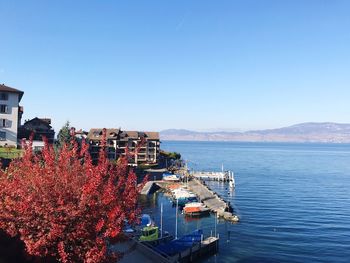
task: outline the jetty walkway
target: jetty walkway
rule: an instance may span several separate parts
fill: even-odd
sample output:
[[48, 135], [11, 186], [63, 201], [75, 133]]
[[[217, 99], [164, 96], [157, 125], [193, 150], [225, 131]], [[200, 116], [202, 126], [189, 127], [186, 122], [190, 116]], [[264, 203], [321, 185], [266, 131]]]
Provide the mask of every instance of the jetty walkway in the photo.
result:
[[195, 179], [192, 179], [192, 180], [188, 182], [188, 187], [191, 191], [197, 195], [201, 202], [205, 204], [211, 211], [216, 213], [218, 217], [224, 218], [226, 220], [233, 222], [238, 222], [239, 220], [238, 216], [228, 212], [233, 210], [231, 206], [225, 201], [220, 198], [216, 193], [208, 189], [208, 187], [202, 184], [199, 180]]

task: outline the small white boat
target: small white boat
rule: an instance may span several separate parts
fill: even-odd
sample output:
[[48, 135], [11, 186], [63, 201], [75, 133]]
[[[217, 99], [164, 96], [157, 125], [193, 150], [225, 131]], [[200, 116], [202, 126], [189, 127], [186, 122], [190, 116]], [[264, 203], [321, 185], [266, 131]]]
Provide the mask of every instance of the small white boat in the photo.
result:
[[175, 174], [165, 173], [163, 175], [163, 180], [166, 181], [171, 181], [176, 182], [180, 181], [180, 180], [179, 176]]
[[174, 194], [174, 196], [176, 199], [183, 198], [196, 197], [196, 195], [190, 192], [186, 191], [180, 191], [182, 192], [178, 192]]
[[183, 192], [187, 190], [180, 188], [176, 189], [175, 189], [171, 191], [172, 195], [175, 196], [178, 194]]
[[175, 175], [173, 175], [169, 176], [163, 177], [163, 180], [166, 181], [170, 181], [177, 182], [181, 180]]
[[205, 205], [203, 203], [199, 202], [190, 202], [192, 203], [188, 203], [184, 206], [187, 207], [205, 207]]
[[183, 188], [179, 188], [174, 190], [173, 189], [172, 193], [174, 196], [181, 195], [185, 195], [191, 193], [189, 190]]

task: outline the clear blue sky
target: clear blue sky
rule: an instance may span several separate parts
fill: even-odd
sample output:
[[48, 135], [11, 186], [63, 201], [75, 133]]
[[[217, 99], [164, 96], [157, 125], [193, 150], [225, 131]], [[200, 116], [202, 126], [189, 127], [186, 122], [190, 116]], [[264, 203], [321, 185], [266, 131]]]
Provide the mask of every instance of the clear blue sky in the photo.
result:
[[76, 127], [88, 129], [92, 127], [121, 127], [125, 129], [160, 130], [168, 128], [207, 129], [217, 128], [248, 129], [279, 127], [306, 121], [321, 121], [350, 122], [350, 1], [324, 0], [314, 1], [310, 0], [270, 1], [266, 0], [218, 1], [163, 1], [28, 1], [0, 0], [0, 82], [25, 91], [22, 103], [25, 110], [24, 118], [41, 117], [52, 117], [55, 128], [60, 128], [67, 119]]

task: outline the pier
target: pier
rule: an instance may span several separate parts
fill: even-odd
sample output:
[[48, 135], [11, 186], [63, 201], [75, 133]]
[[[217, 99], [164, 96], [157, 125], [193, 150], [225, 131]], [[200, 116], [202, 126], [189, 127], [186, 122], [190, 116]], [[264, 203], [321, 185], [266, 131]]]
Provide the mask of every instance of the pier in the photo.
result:
[[[186, 181], [188, 183], [175, 183], [186, 188], [187, 188], [198, 197], [199, 201], [203, 203], [206, 207], [218, 217], [231, 222], [239, 222], [239, 217], [233, 213], [233, 209], [230, 203], [226, 201], [219, 197], [217, 193], [208, 188], [201, 180], [204, 179], [208, 179], [208, 177], [194, 176], [196, 173], [191, 176], [187, 176]], [[161, 188], [169, 190], [168, 186], [169, 187], [174, 184], [173, 182], [159, 181], [148, 181], [144, 187], [141, 191], [141, 194], [146, 195], [151, 194]], [[212, 180], [220, 181], [220, 180], [232, 183], [234, 184], [234, 178], [232, 172], [226, 171], [228, 172], [201, 172], [201, 175], [211, 176]]]
[[[217, 216], [231, 222], [238, 222], [239, 220], [238, 216], [232, 213], [233, 209], [229, 202], [226, 201], [219, 197], [215, 192], [211, 190], [199, 180], [195, 178], [190, 179], [187, 184], [188, 189], [194, 193], [205, 206], [209, 208], [211, 212], [216, 213]], [[162, 181], [151, 181], [147, 182], [143, 189], [141, 190], [141, 194], [146, 195], [151, 194], [161, 188], [167, 189], [171, 183]]]
[[194, 171], [192, 174], [193, 177], [202, 180], [207, 180], [216, 181], [227, 182], [234, 181], [234, 176], [233, 172], [229, 171], [215, 172], [210, 172]]
[[161, 187], [159, 186], [160, 182], [154, 181], [150, 181], [146, 183], [140, 193], [142, 195], [148, 195], [153, 193], [160, 189]]
[[197, 195], [201, 202], [205, 204], [211, 211], [217, 214], [217, 216], [223, 218], [228, 221], [234, 222], [238, 222], [239, 220], [238, 216], [233, 214], [232, 213], [233, 209], [230, 204], [222, 199], [214, 192], [208, 189], [208, 187], [203, 184], [198, 180], [196, 179], [192, 179], [192, 180], [188, 182], [188, 187], [191, 191]]

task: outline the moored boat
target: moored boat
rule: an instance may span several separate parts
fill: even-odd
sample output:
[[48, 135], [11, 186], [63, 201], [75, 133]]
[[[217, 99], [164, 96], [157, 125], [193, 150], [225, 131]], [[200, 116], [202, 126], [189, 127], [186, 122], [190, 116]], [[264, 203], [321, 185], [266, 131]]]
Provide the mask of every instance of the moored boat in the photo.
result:
[[187, 203], [194, 202], [198, 201], [196, 196], [191, 196], [187, 197], [182, 197], [177, 199], [179, 207], [180, 206], [185, 206]]
[[139, 241], [146, 242], [151, 243], [149, 242], [154, 242], [158, 243], [164, 240], [172, 239], [172, 235], [171, 237], [168, 232], [162, 230], [162, 224], [160, 230], [159, 228], [151, 218], [149, 214], [143, 214], [141, 217], [141, 227], [140, 231], [141, 231], [139, 238]]
[[163, 179], [164, 181], [179, 182], [180, 180], [179, 176], [175, 174], [164, 173], [163, 175]]
[[159, 237], [159, 230], [157, 226], [147, 226], [142, 229], [142, 234], [139, 239], [141, 241], [154, 241], [158, 239]]
[[197, 199], [196, 195], [186, 190], [179, 190], [181, 191], [176, 191], [174, 194], [174, 202], [177, 202], [179, 206], [183, 206], [188, 203], [192, 202], [196, 202], [197, 200]]
[[194, 202], [186, 204], [184, 208], [183, 209], [183, 213], [188, 216], [202, 216], [207, 215], [210, 213], [210, 209], [208, 208], [203, 204], [199, 202]]

